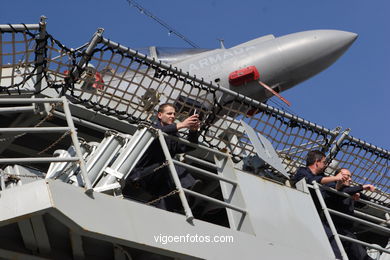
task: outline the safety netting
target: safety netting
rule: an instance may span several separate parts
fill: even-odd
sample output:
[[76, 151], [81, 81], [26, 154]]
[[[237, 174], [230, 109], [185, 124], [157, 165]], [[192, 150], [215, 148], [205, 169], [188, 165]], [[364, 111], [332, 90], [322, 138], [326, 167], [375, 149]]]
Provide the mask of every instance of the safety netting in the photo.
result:
[[389, 173], [390, 165], [390, 152], [376, 146], [367, 143], [361, 140], [348, 135], [341, 139], [335, 147], [337, 151], [334, 156], [330, 168], [336, 169], [337, 168], [346, 168], [350, 170], [352, 174], [352, 179], [354, 183], [369, 184], [374, 184], [377, 189], [374, 194], [370, 194], [375, 200], [388, 207], [390, 206], [390, 200], [389, 196], [390, 190], [390, 177]]
[[338, 166], [349, 168], [354, 172], [355, 183], [373, 183], [379, 188], [381, 195], [389, 195], [389, 160], [388, 151], [377, 153], [370, 145], [360, 141], [358, 145], [350, 138], [334, 150], [340, 131], [328, 129], [281, 110], [262, 103], [215, 84], [207, 82], [172, 66], [160, 62], [153, 58], [104, 38], [100, 29], [90, 42], [76, 49], [68, 48], [42, 29], [34, 31], [26, 26], [7, 26], [3, 25], [0, 36], [1, 94], [5, 95], [29, 93], [51, 96], [61, 96], [66, 95], [71, 102], [79, 104], [104, 114], [114, 116], [121, 120], [126, 120], [131, 123], [138, 123], [153, 120], [159, 105], [163, 103], [173, 103], [177, 107], [178, 119], [182, 120], [193, 113], [199, 114], [202, 124], [200, 142], [210, 147], [229, 152], [236, 162], [256, 154], [253, 146], [245, 133], [240, 121], [244, 121], [269, 140], [275, 148], [288, 172], [293, 175], [297, 167], [304, 165], [307, 152], [314, 149], [321, 150], [325, 152], [336, 151], [330, 155], [338, 162]]
[[[37, 69], [38, 65], [35, 59], [36, 55], [37, 32], [38, 26], [29, 29], [26, 25], [16, 26], [9, 25], [0, 27], [1, 34], [0, 35], [0, 68], [1, 66], [0, 75], [0, 90], [3, 94], [5, 92], [11, 95], [11, 92], [19, 94], [27, 89], [30, 89], [27, 82], [30, 80], [30, 85], [34, 81], [37, 74]], [[17, 30], [18, 28], [22, 30]]]

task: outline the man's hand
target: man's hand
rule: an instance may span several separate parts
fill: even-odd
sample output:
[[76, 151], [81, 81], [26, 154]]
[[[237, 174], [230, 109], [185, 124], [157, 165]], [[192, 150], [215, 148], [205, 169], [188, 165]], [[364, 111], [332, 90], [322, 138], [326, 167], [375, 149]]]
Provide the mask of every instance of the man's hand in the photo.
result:
[[335, 181], [344, 181], [345, 179], [345, 178], [341, 172], [339, 173], [338, 174], [333, 177], [335, 177]]
[[372, 192], [375, 191], [376, 188], [374, 188], [376, 187], [370, 184], [366, 184], [362, 186], [363, 188], [363, 190], [368, 190]]
[[351, 196], [352, 198], [352, 199], [356, 201], [360, 199], [360, 193], [356, 193]]
[[178, 130], [184, 128], [186, 128], [193, 131], [197, 131], [200, 125], [199, 119], [199, 115], [195, 114], [196, 115], [192, 115], [184, 120], [184, 121], [177, 123], [176, 126]]

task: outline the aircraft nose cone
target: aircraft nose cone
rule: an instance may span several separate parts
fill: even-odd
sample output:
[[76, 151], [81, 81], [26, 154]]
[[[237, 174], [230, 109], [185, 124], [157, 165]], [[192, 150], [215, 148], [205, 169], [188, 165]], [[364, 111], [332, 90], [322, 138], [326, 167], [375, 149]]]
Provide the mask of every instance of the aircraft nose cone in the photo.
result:
[[278, 79], [279, 82], [284, 82], [283, 90], [303, 81], [327, 68], [337, 60], [351, 45], [356, 39], [358, 35], [354, 33], [350, 32], [334, 30], [315, 30], [313, 31], [308, 31], [291, 34], [278, 38], [278, 46], [279, 58], [283, 68], [281, 72], [279, 65], [279, 73], [275, 73], [274, 75], [279, 74]]

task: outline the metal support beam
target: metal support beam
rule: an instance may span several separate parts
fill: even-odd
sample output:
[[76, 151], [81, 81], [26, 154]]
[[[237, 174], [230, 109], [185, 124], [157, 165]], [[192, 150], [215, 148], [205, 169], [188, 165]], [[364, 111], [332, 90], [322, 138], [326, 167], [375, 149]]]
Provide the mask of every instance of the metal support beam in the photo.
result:
[[36, 253], [38, 249], [36, 238], [35, 238], [33, 229], [31, 224], [30, 219], [25, 219], [18, 222], [18, 225], [25, 247], [30, 250], [34, 253], [35, 252]]
[[85, 255], [84, 253], [82, 237], [78, 234], [70, 230], [69, 233], [70, 240], [72, 249], [73, 259], [76, 260], [81, 260], [85, 259]]
[[46, 40], [45, 42], [46, 34], [46, 18], [45, 16], [41, 16], [39, 26], [39, 35], [37, 39], [38, 43], [36, 47], [36, 61], [35, 65], [37, 68], [36, 82], [35, 84], [36, 92], [40, 93], [41, 89], [42, 81], [43, 77], [44, 57], [46, 46]]
[[49, 255], [51, 251], [51, 248], [48, 236], [42, 215], [31, 216], [31, 222], [38, 248], [40, 254], [45, 255]]

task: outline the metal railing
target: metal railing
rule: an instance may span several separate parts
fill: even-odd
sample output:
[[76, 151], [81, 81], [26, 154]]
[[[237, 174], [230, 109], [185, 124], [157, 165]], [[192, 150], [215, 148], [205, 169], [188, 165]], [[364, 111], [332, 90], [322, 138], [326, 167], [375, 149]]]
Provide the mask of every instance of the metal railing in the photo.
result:
[[[194, 166], [172, 159], [164, 137], [165, 136], [174, 139], [201, 150], [214, 154], [218, 156], [222, 156], [227, 160], [229, 159], [229, 155], [197, 144], [192, 143], [183, 139], [164, 134], [159, 129], [158, 134], [158, 138], [162, 148], [167, 161], [171, 176], [174, 181], [177, 190], [186, 216], [187, 221], [192, 221], [194, 217], [190, 206], [185, 195], [187, 194], [219, 206], [226, 208], [228, 208], [246, 215], [247, 211], [240, 207], [231, 204], [188, 189], [182, 187], [179, 177], [175, 168], [175, 165], [181, 166], [191, 171], [196, 173], [216, 180], [225, 182], [230, 184], [234, 186], [238, 185], [236, 181], [220, 176], [216, 174]], [[197, 158], [191, 157], [199, 163], [203, 164], [209, 167], [217, 168], [219, 167], [206, 161]]]
[[[348, 260], [348, 257], [341, 240], [350, 241], [348, 242], [356, 243], [369, 248], [375, 249], [381, 252], [390, 254], [390, 250], [382, 247], [349, 237], [344, 235], [338, 234], [337, 229], [332, 219], [331, 215], [335, 215], [353, 222], [356, 222], [370, 227], [385, 233], [390, 236], [390, 228], [386, 227], [390, 224], [384, 219], [376, 218], [371, 216], [371, 220], [377, 221], [382, 219], [381, 224], [382, 225], [373, 223], [369, 221], [364, 220], [358, 217], [342, 213], [332, 209], [328, 208], [321, 192], [320, 187], [328, 192], [334, 193], [342, 197], [346, 198], [350, 198], [350, 195], [344, 193], [323, 185], [321, 185], [314, 181], [312, 186], [308, 185], [309, 187], [314, 189], [323, 212], [326, 220], [328, 224], [337, 245], [339, 249], [343, 260]], [[365, 200], [359, 199], [359, 202], [375, 207], [387, 213], [390, 212], [390, 208], [387, 208]], [[362, 213], [359, 215], [363, 217]]]
[[[18, 158], [1, 158], [0, 163], [21, 163], [25, 162], [36, 163], [61, 162], [77, 162], [79, 165], [87, 193], [91, 191], [92, 187], [91, 183], [88, 177], [79, 142], [77, 136], [77, 132], [73, 123], [69, 107], [68, 101], [65, 96], [60, 98], [10, 98], [0, 99], [0, 104], [4, 105], [11, 104], [13, 105], [18, 104], [62, 104], [66, 120], [68, 127], [18, 127], [0, 128], [0, 133], [40, 133], [63, 132], [69, 132], [76, 152], [77, 156], [64, 158], [58, 157], [40, 157]], [[21, 111], [16, 108], [12, 109], [10, 108], [5, 111], [13, 111], [16, 113]]]

